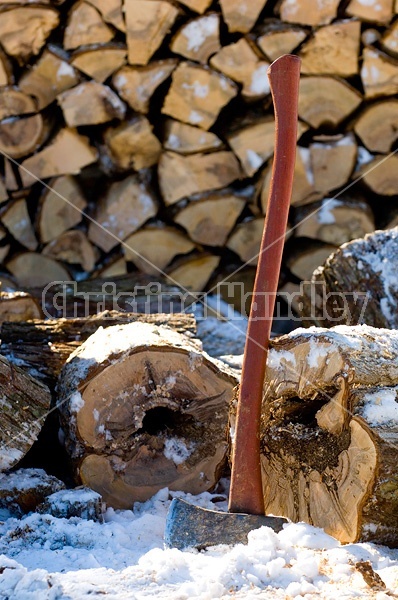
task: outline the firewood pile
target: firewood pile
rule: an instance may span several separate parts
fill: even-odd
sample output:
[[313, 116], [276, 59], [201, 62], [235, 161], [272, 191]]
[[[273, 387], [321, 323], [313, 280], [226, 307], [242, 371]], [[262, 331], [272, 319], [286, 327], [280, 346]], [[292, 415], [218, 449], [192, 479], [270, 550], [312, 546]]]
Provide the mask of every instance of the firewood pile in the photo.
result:
[[307, 278], [338, 245], [397, 222], [398, 157], [386, 158], [398, 137], [398, 50], [397, 3], [391, 0], [319, 2], [316, 10], [306, 1], [224, 0], [95, 0], [63, 1], [0, 0], [0, 151], [2, 155], [0, 181], [0, 258], [3, 263], [3, 287], [43, 286], [50, 281], [121, 275], [136, 269], [155, 276], [159, 269], [181, 285], [198, 291], [214, 284], [244, 263], [248, 263], [238, 277], [251, 287], [266, 206], [273, 154], [274, 119], [266, 72], [270, 62], [285, 53], [296, 53], [302, 58], [297, 163], [290, 221], [293, 230], [286, 245], [281, 287], [285, 290]]

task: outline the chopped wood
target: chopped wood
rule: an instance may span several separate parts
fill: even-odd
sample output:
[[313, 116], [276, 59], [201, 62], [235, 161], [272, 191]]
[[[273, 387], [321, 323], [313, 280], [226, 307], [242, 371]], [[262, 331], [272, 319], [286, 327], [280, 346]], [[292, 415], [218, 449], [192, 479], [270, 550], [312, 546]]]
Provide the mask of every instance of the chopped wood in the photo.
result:
[[327, 25], [316, 30], [313, 37], [303, 45], [299, 53], [302, 60], [301, 70], [303, 74], [308, 74], [335, 75], [345, 77], [349, 77], [358, 74], [358, 58], [360, 42], [360, 35], [361, 27], [359, 21], [352, 20], [348, 21], [342, 21]]
[[[395, 358], [398, 348], [396, 332], [360, 326], [351, 328], [319, 329], [306, 333], [301, 330], [271, 341], [264, 390], [263, 418], [261, 438], [265, 509], [267, 513], [282, 515], [295, 522], [304, 521], [322, 529], [343, 543], [369, 541], [396, 546], [398, 542], [394, 495], [396, 462], [395, 447], [396, 425], [384, 412], [387, 403], [396, 401], [398, 372]], [[390, 493], [384, 493], [386, 484]]]
[[[213, 293], [219, 296], [236, 310], [242, 314], [247, 318], [249, 316], [256, 271], [256, 267], [244, 266], [230, 261], [225, 267], [220, 267], [215, 277], [211, 279], [209, 286]], [[227, 352], [222, 353], [227, 354]]]
[[12, 70], [10, 66], [10, 63], [7, 57], [4, 53], [0, 47], [0, 86], [4, 86], [11, 85], [14, 81]]
[[24, 252], [15, 255], [6, 263], [6, 267], [15, 278], [17, 282], [22, 288], [26, 288], [30, 286], [45, 286], [50, 283], [56, 281], [70, 281], [70, 275], [66, 268], [60, 263], [50, 258], [34, 252]]
[[178, 63], [177, 59], [164, 59], [166, 60], [153, 61], [145, 66], [127, 66], [123, 67], [116, 73], [112, 79], [112, 84], [116, 89], [121, 98], [127, 102], [129, 106], [138, 112], [144, 113], [148, 113], [150, 105], [150, 101], [155, 91], [170, 75]]
[[0, 178], [0, 203], [1, 203], [8, 199], [8, 195], [5, 183], [1, 177]]
[[228, 28], [229, 32], [237, 32], [246, 33], [250, 31], [255, 24], [266, 3], [266, 0], [219, 0], [224, 20]]
[[47, 133], [47, 128], [44, 123], [43, 118], [41, 114], [36, 114], [31, 116], [18, 118], [14, 117], [4, 120], [0, 124], [0, 152], [4, 152], [6, 156], [16, 159], [24, 157], [38, 149], [45, 140]]
[[282, 0], [279, 7], [280, 17], [284, 22], [291, 23], [299, 23], [297, 24], [316, 26], [328, 24], [336, 18], [339, 4], [340, 4], [339, 0], [332, 0], [319, 2], [317, 5], [316, 10], [304, 0], [300, 0], [293, 2], [289, 0]]
[[398, 178], [398, 156], [392, 155], [386, 160], [386, 156], [376, 156], [372, 161], [365, 164], [361, 169], [358, 174], [360, 177], [372, 191], [382, 196], [394, 196], [397, 194]]
[[90, 240], [107, 253], [129, 235], [140, 228], [148, 219], [156, 215], [158, 207], [156, 196], [153, 190], [135, 174], [133, 174], [120, 181], [114, 182], [97, 204], [94, 214], [94, 220], [90, 223], [88, 235]]
[[85, 486], [78, 486], [72, 489], [62, 490], [53, 493], [45, 498], [43, 502], [37, 506], [36, 512], [42, 514], [51, 515], [56, 518], [63, 519], [78, 518], [93, 521], [100, 523], [104, 523], [104, 513], [106, 508], [102, 500], [102, 496], [90, 488]]
[[237, 93], [237, 87], [231, 80], [213, 70], [187, 62], [181, 62], [173, 72], [171, 85], [162, 108], [162, 113], [192, 125], [197, 125], [206, 130], [210, 128], [218, 117], [221, 110]]
[[78, 81], [78, 76], [74, 68], [66, 61], [59, 57], [50, 50], [46, 49], [38, 61], [28, 70], [23, 73], [19, 82], [19, 88], [25, 93], [35, 97], [39, 111], [53, 102], [60, 93], [77, 85]]
[[68, 50], [72, 50], [84, 45], [106, 43], [112, 40], [114, 36], [114, 32], [103, 20], [100, 14], [92, 4], [85, 1], [79, 1], [73, 5], [69, 12], [69, 16], [67, 25], [65, 29], [63, 44], [64, 48]]
[[210, 194], [196, 200], [191, 201], [176, 214], [174, 221], [183, 227], [193, 241], [210, 246], [223, 246], [245, 205], [245, 200], [231, 192], [228, 194], [224, 192]]
[[[0, 260], [2, 263], [7, 256], [8, 256], [10, 249], [10, 244], [5, 242], [3, 239], [7, 237], [7, 233], [2, 227], [0, 230], [0, 243], [1, 241], [0, 248]], [[0, 287], [1, 285], [1, 276], [0, 278]]]
[[146, 65], [152, 56], [162, 43], [176, 19], [179, 11], [171, 2], [160, 0], [125, 0], [124, 3], [124, 10], [126, 22], [128, 57], [128, 63], [138, 65]]
[[249, 99], [258, 99], [263, 97], [270, 93], [267, 71], [269, 66], [269, 62], [260, 59], [250, 43], [245, 38], [241, 38], [238, 42], [225, 46], [210, 59], [210, 65], [243, 86], [242, 91], [242, 97]]
[[181, 286], [184, 291], [189, 290], [195, 292], [200, 292], [204, 290], [211, 276], [219, 264], [221, 257], [205, 253], [199, 254], [192, 254], [187, 257], [183, 257], [177, 260], [167, 269], [168, 279], [171, 283]]
[[170, 48], [173, 52], [182, 56], [185, 58], [206, 64], [210, 56], [217, 52], [221, 48], [219, 31], [220, 25], [220, 16], [216, 13], [211, 13], [198, 17], [184, 24], [178, 31], [173, 38], [170, 44]]
[[[97, 331], [70, 356], [60, 376], [58, 402], [68, 452], [76, 464], [81, 481], [102, 495], [106, 503], [116, 508], [131, 508], [134, 501], [144, 501], [164, 486], [196, 493], [210, 489], [217, 480], [225, 460], [227, 447], [224, 432], [227, 422], [228, 405], [236, 379], [226, 368], [201, 352], [198, 346], [182, 335], [168, 328], [139, 323], [132, 323]], [[100, 346], [102, 357], [97, 354]]]
[[94, 248], [87, 239], [87, 234], [80, 230], [65, 231], [55, 239], [48, 243], [42, 250], [42, 254], [53, 258], [58, 261], [63, 261], [67, 263], [80, 265], [84, 271], [91, 272], [94, 268], [98, 255]]
[[4, 357], [0, 355], [0, 384], [2, 401], [2, 417], [0, 427], [0, 471], [5, 471], [15, 466], [25, 455], [37, 439], [51, 403], [51, 394], [47, 387], [29, 375], [20, 368], [8, 362]]
[[125, 259], [134, 263], [142, 272], [157, 275], [166, 268], [169, 263], [178, 255], [190, 253], [195, 247], [191, 240], [185, 235], [177, 229], [163, 224], [157, 225], [149, 225], [134, 233], [126, 239], [123, 248]]
[[360, 74], [365, 91], [365, 98], [373, 98], [379, 96], [386, 96], [398, 93], [398, 62], [393, 60], [391, 57], [374, 48], [364, 48], [363, 53], [363, 61]]
[[303, 244], [297, 244], [294, 249], [295, 250], [289, 252], [286, 259], [286, 264], [292, 274], [302, 281], [310, 281], [313, 273], [319, 266], [323, 265], [326, 260], [336, 249], [335, 245], [317, 242], [308, 240]]
[[391, 54], [396, 57], [398, 53], [398, 21], [395, 21], [382, 37], [380, 41], [383, 48], [386, 52]]
[[182, 4], [187, 7], [193, 11], [194, 11], [201, 14], [205, 12], [207, 8], [211, 5], [212, 1], [213, 0], [175, 0], [180, 4]]
[[164, 125], [164, 136], [163, 147], [168, 150], [182, 154], [191, 154], [215, 150], [223, 147], [223, 142], [218, 136], [213, 133], [169, 118]]
[[41, 151], [37, 153], [23, 162], [20, 169], [22, 182], [25, 187], [28, 187], [38, 180], [66, 174], [76, 174], [80, 173], [81, 169], [97, 160], [97, 151], [90, 145], [87, 137], [80, 135], [73, 129], [64, 128], [60, 131], [50, 144]]
[[393, 16], [393, 0], [380, 0], [369, 2], [365, 5], [361, 0], [351, 0], [345, 9], [346, 13], [351, 16], [356, 17], [364, 21], [369, 21], [376, 24], [383, 24], [387, 25], [391, 20]]
[[242, 223], [238, 224], [226, 243], [226, 247], [235, 252], [246, 265], [257, 265], [260, 247], [264, 226], [264, 216], [245, 219]]
[[105, 22], [109, 23], [124, 33], [126, 30], [123, 14], [122, 0], [87, 0], [90, 4], [94, 6], [100, 13]]
[[0, 24], [0, 42], [3, 48], [8, 55], [15, 58], [21, 64], [26, 63], [31, 56], [39, 53], [51, 31], [59, 24], [59, 15], [57, 10], [49, 7], [48, 8], [29, 5], [25, 7], [16, 7], [1, 11]]
[[49, 475], [42, 469], [35, 469], [31, 468], [27, 469], [22, 468], [10, 473], [0, 474], [0, 506], [9, 510], [20, 518], [24, 514], [35, 511], [40, 503], [44, 501], [47, 496], [60, 490], [65, 488], [65, 484], [60, 480], [53, 476]]
[[274, 21], [261, 28], [261, 35], [256, 40], [257, 45], [268, 58], [273, 61], [284, 54], [292, 53], [307, 37], [308, 34], [306, 30], [297, 26], [290, 26], [279, 21]]
[[39, 301], [28, 294], [24, 292], [12, 292], [0, 291], [0, 324], [7, 322], [24, 322], [43, 318], [43, 313]]
[[119, 256], [113, 257], [107, 261], [105, 261], [99, 269], [97, 269], [95, 273], [97, 277], [109, 278], [113, 278], [117, 276], [122, 276], [127, 275], [127, 265], [124, 256]]
[[126, 58], [126, 49], [122, 47], [112, 46], [99, 46], [94, 48], [86, 48], [75, 53], [71, 61], [72, 66], [75, 67], [99, 83], [102, 83], [124, 65]]
[[330, 198], [324, 198], [321, 203], [317, 203], [297, 208], [295, 216], [295, 232], [296, 236], [314, 239], [338, 246], [356, 238], [362, 237], [367, 233], [374, 231], [375, 227], [373, 214], [368, 204], [363, 201], [356, 200], [352, 201], [347, 198], [338, 199]]
[[127, 170], [132, 168], [137, 171], [151, 166], [157, 163], [162, 149], [160, 142], [153, 132], [151, 123], [145, 116], [141, 115], [125, 121], [120, 125], [116, 127], [110, 127], [105, 131], [104, 140], [113, 164], [120, 169]]
[[65, 91], [57, 96], [57, 100], [63, 112], [64, 119], [69, 127], [74, 127], [84, 125], [93, 125], [107, 122], [115, 119], [123, 119], [126, 111], [126, 107], [123, 101], [112, 91], [110, 87], [91, 80], [90, 82], [84, 82], [71, 89]]
[[382, 153], [386, 153], [390, 152], [392, 146], [398, 137], [398, 100], [391, 99], [380, 102], [367, 107], [360, 115], [356, 121], [354, 127], [356, 133], [365, 145], [371, 152]]
[[300, 84], [299, 105], [299, 114], [300, 118], [316, 129], [323, 125], [329, 125], [336, 126], [353, 112], [360, 104], [362, 100], [361, 94], [355, 89], [342, 80], [330, 77], [323, 76], [315, 77], [302, 77]]
[[10, 191], [10, 192], [14, 191], [19, 190], [19, 184], [17, 180], [16, 175], [17, 168], [11, 160], [4, 159], [5, 183], [6, 190]]
[[49, 187], [44, 189], [39, 204], [36, 227], [42, 244], [55, 239], [67, 230], [80, 223], [83, 217], [82, 212], [86, 209], [87, 203], [81, 188], [74, 177], [67, 175], [49, 181]]
[[15, 280], [14, 280], [10, 274], [0, 273], [0, 290], [3, 292], [12, 292], [19, 291], [18, 285]]
[[30, 218], [28, 211], [26, 199], [23, 197], [10, 202], [0, 213], [0, 220], [15, 239], [25, 247], [30, 250], [36, 250], [38, 244]]
[[0, 121], [7, 118], [36, 112], [37, 110], [35, 101], [32, 98], [16, 88], [9, 87], [7, 88], [0, 89]]
[[185, 157], [173, 152], [165, 152], [161, 155], [158, 166], [159, 186], [166, 205], [170, 205], [185, 197], [198, 193], [223, 188], [242, 176], [238, 161], [232, 152], [224, 151], [219, 151], [208, 154], [193, 154]]
[[256, 173], [266, 160], [272, 156], [274, 148], [275, 123], [273, 118], [266, 117], [233, 132], [227, 135], [227, 139], [229, 144], [239, 160], [247, 176], [252, 176]]
[[340, 187], [346, 185], [355, 167], [357, 155], [357, 145], [354, 137], [351, 133], [345, 136], [340, 135], [336, 136], [319, 136], [314, 139], [314, 143], [310, 144], [310, 158], [315, 190], [324, 194]]

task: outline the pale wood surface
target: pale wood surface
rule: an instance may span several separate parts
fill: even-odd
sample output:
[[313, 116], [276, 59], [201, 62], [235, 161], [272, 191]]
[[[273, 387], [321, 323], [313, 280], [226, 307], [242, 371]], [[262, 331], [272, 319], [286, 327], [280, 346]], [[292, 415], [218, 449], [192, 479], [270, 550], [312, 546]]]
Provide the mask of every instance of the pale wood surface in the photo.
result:
[[69, 127], [75, 127], [83, 125], [92, 125], [104, 123], [116, 119], [123, 119], [125, 115], [126, 107], [123, 101], [112, 91], [110, 87], [95, 81], [84, 82], [71, 89], [65, 91], [57, 96], [58, 103], [61, 107], [66, 122]]
[[382, 153], [388, 153], [391, 149], [392, 145], [398, 137], [398, 100], [390, 99], [392, 100], [386, 100], [368, 107], [363, 111], [355, 122], [354, 129], [365, 145], [371, 152]]
[[121, 47], [103, 46], [99, 46], [95, 48], [82, 50], [74, 55], [71, 61], [72, 65], [88, 76], [94, 79], [97, 83], [102, 83], [115, 72], [122, 67], [126, 59], [126, 49]]
[[177, 31], [170, 44], [170, 48], [173, 52], [182, 56], [187, 59], [203, 63], [207, 63], [209, 57], [220, 49], [220, 37], [219, 33], [220, 23], [220, 16], [216, 13], [211, 13], [197, 18], [185, 24]]
[[150, 167], [157, 163], [162, 150], [160, 142], [153, 132], [153, 126], [145, 116], [141, 115], [125, 121], [116, 127], [111, 127], [106, 130], [104, 134], [104, 141], [109, 152], [109, 155], [113, 163], [119, 168], [125, 170], [132, 168], [137, 171]]
[[103, 20], [100, 14], [92, 4], [85, 1], [80, 1], [73, 5], [69, 14], [68, 22], [65, 30], [63, 44], [65, 49], [69, 50], [77, 48], [84, 45], [102, 43], [106, 43], [113, 39], [114, 34], [112, 30]]

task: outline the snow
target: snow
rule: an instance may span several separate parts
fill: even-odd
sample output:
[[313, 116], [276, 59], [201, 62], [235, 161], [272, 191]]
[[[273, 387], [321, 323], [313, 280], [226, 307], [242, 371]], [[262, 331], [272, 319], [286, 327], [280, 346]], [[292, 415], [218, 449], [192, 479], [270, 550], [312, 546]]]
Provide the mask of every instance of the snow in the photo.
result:
[[269, 65], [268, 63], [260, 63], [260, 65], [253, 71], [251, 79], [250, 87], [250, 91], [255, 94], [261, 95], [270, 93], [269, 81], [267, 76], [267, 72]]
[[335, 216], [331, 211], [339, 206], [342, 206], [343, 203], [341, 201], [331, 198], [327, 198], [323, 200], [322, 205], [317, 214], [317, 219], [320, 224], [331, 224], [335, 223]]
[[262, 157], [252, 149], [247, 149], [246, 154], [246, 158], [248, 162], [250, 167], [256, 171], [260, 168], [264, 161]]
[[398, 418], [397, 388], [385, 388], [377, 391], [365, 394], [364, 399], [365, 403], [360, 412], [360, 413], [370, 425], [385, 425], [397, 422]]
[[65, 76], [73, 77], [75, 74], [74, 68], [68, 63], [64, 61], [61, 61], [58, 69], [56, 75], [57, 80], [58, 80]]
[[190, 444], [188, 448], [186, 440], [179, 438], [169, 438], [165, 440], [164, 452], [164, 456], [168, 459], [173, 461], [177, 465], [184, 463], [186, 460], [192, 453], [194, 449], [194, 445]]
[[187, 50], [190, 51], [198, 52], [200, 48], [209, 36], [213, 36], [217, 34], [219, 25], [219, 19], [217, 15], [213, 14], [198, 19], [190, 22], [188, 25], [183, 28], [182, 33], [187, 39]]

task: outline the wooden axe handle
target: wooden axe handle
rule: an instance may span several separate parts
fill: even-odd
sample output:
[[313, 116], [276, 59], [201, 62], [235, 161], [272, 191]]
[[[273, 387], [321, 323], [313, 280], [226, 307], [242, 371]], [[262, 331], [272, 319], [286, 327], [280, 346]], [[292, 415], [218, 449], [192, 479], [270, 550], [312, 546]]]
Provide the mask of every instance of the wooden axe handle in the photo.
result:
[[251, 514], [264, 514], [264, 505], [261, 476], [260, 455], [260, 427], [262, 395], [268, 349], [288, 215], [291, 197], [295, 160], [298, 111], [298, 91], [301, 59], [293, 55], [284, 55], [272, 63], [268, 70], [268, 74], [275, 112], [275, 149], [269, 197], [255, 281], [244, 354], [242, 375], [239, 393], [232, 462], [232, 471], [229, 508], [230, 512], [243, 512]]

